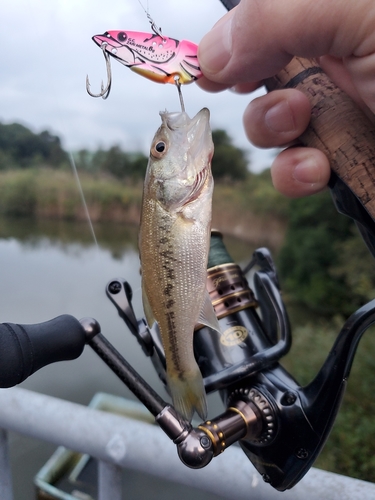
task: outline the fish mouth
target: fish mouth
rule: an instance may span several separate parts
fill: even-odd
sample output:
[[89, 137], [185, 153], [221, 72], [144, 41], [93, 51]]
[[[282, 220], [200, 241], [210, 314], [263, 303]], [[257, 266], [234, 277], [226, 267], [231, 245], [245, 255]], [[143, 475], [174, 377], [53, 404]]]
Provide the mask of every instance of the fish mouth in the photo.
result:
[[211, 161], [213, 153], [212, 141], [210, 123], [210, 111], [206, 108], [201, 109], [191, 121], [188, 132], [188, 140], [190, 144], [189, 152], [194, 159], [202, 155], [202, 151], [209, 154], [209, 162]]
[[[172, 131], [188, 127], [189, 131], [194, 128], [198, 126], [204, 128], [209, 127], [210, 111], [206, 108], [202, 108], [191, 120], [186, 112], [169, 112], [165, 111], [160, 113], [163, 123]], [[202, 129], [201, 132], [205, 132]]]
[[102, 47], [103, 43], [107, 45], [109, 45], [113, 47], [121, 47], [121, 44], [107, 32], [105, 32], [105, 33], [92, 36], [92, 40], [100, 47]]
[[[191, 120], [186, 112], [161, 112], [160, 114], [164, 125], [171, 131], [186, 130], [187, 140], [189, 144], [189, 153], [193, 159], [197, 158], [204, 151], [211, 150], [210, 144], [212, 140], [211, 138], [210, 119], [210, 111], [206, 108], [202, 108]], [[210, 159], [212, 158], [212, 153]]]
[[124, 46], [120, 43], [107, 32], [100, 35], [93, 35], [92, 40], [103, 50], [104, 50], [113, 57], [121, 61], [121, 58], [117, 56], [118, 49], [122, 48]]

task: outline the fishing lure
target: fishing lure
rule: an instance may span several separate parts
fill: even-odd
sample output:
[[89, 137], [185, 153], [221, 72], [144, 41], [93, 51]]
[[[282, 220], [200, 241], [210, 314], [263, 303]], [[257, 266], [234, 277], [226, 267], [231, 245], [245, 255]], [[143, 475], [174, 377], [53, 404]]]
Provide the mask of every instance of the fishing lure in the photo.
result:
[[100, 35], [95, 35], [91, 38], [102, 50], [106, 61], [107, 71], [107, 86], [102, 85], [100, 94], [93, 94], [90, 90], [90, 84], [87, 76], [86, 83], [86, 88], [90, 96], [108, 98], [111, 86], [111, 79], [110, 56], [114, 58], [135, 72], [155, 82], [176, 84], [179, 92], [182, 110], [184, 109], [180, 85], [191, 83], [202, 76], [197, 57], [197, 45], [192, 42], [185, 40], [180, 41], [163, 35], [160, 29], [153, 22], [151, 25], [153, 33], [126, 31], [108, 31]]

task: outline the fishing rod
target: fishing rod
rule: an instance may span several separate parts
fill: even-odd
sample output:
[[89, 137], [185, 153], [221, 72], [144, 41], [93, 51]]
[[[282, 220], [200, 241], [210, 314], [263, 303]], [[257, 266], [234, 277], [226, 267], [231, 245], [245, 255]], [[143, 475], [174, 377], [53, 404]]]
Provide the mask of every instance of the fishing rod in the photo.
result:
[[[353, 219], [371, 254], [375, 257], [375, 179], [373, 175], [375, 152], [375, 126], [366, 115], [348, 95], [335, 85], [314, 60], [296, 57], [276, 75], [265, 80], [264, 84], [268, 92], [280, 89], [297, 89], [305, 94], [311, 105], [311, 118], [308, 127], [298, 139], [301, 145], [318, 149], [324, 153], [329, 160], [331, 171], [329, 186], [334, 203], [338, 212]], [[219, 0], [229, 11], [239, 4], [241, 0]]]

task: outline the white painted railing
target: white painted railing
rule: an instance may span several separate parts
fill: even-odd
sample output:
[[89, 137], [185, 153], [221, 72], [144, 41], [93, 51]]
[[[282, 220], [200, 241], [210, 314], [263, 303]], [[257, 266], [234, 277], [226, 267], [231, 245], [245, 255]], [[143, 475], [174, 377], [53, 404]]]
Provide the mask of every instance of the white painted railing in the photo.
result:
[[289, 491], [281, 493], [276, 491], [262, 481], [261, 477], [238, 447], [232, 447], [216, 458], [203, 470], [190, 470], [180, 462], [173, 444], [157, 426], [144, 422], [116, 415], [19, 388], [0, 389], [0, 500], [13, 500], [7, 438], [7, 431], [13, 431], [93, 456], [99, 460], [98, 491], [98, 500], [117, 500], [126, 499], [121, 490], [121, 467], [141, 471], [185, 485], [193, 485], [197, 488], [237, 500], [354, 500], [375, 498], [375, 485], [362, 481], [315, 469], [311, 469], [298, 485]]

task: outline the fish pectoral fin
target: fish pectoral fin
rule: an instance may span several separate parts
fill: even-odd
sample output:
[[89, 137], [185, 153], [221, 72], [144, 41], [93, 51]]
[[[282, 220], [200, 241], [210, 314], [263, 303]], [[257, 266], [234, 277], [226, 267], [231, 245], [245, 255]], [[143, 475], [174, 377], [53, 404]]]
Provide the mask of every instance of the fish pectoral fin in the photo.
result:
[[219, 333], [221, 333], [220, 324], [219, 326], [218, 320], [215, 313], [208, 291], [206, 289], [205, 293], [202, 308], [199, 315], [198, 322], [199, 323], [209, 327], [215, 330]]
[[147, 323], [150, 329], [152, 327], [155, 322], [154, 314], [153, 314], [148, 298], [147, 294], [144, 288], [143, 283], [142, 286], [142, 299], [143, 307]]

